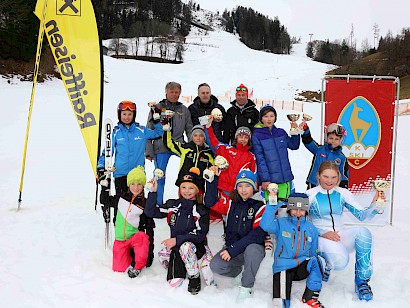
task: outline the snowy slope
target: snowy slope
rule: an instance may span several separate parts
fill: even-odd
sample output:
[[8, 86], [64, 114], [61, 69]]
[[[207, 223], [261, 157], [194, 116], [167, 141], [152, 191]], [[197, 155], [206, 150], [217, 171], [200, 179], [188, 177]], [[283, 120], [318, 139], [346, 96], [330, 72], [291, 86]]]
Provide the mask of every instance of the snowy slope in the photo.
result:
[[[104, 250], [103, 239], [104, 224], [100, 210], [94, 211], [95, 182], [84, 145], [61, 81], [53, 80], [37, 86], [31, 125], [21, 211], [16, 213], [24, 139], [31, 88], [30, 83], [0, 78], [0, 120], [3, 125], [0, 135], [0, 163], [4, 174], [0, 187], [0, 221], [2, 233], [0, 239], [0, 307], [7, 307], [164, 307], [234, 307], [237, 290], [228, 279], [218, 278], [218, 288], [203, 287], [199, 295], [193, 296], [186, 292], [186, 283], [179, 289], [169, 288], [165, 280], [165, 272], [155, 259], [153, 267], [143, 271], [140, 277], [131, 281], [126, 275], [111, 272], [111, 250]], [[196, 95], [197, 84], [208, 81], [214, 94], [222, 96], [242, 82], [253, 90], [256, 97], [292, 100], [298, 89], [318, 90], [321, 86], [321, 78], [328, 67], [308, 60], [303, 54], [304, 46], [296, 46], [294, 55], [283, 56], [254, 51], [241, 44], [236, 36], [215, 30], [206, 37], [194, 32], [187, 40], [188, 48], [185, 53], [185, 63], [177, 65], [105, 58], [105, 96], [104, 117], [116, 118], [116, 106], [120, 100], [129, 99], [138, 103], [137, 121], [145, 123], [148, 111], [146, 102], [163, 98], [165, 83], [174, 79], [182, 84], [184, 96]], [[333, 273], [329, 283], [324, 285], [321, 300], [328, 307], [409, 307], [410, 268], [406, 265], [410, 242], [407, 235], [410, 230], [406, 217], [406, 193], [410, 165], [407, 158], [409, 146], [406, 140], [410, 125], [407, 117], [401, 117], [399, 122], [396, 184], [393, 220], [393, 226], [371, 227], [375, 240], [373, 289], [376, 297], [372, 303], [357, 302], [353, 285], [354, 265], [352, 261], [345, 271]], [[269, 307], [272, 281], [271, 272], [272, 258], [268, 255], [263, 262], [256, 281], [254, 298], [245, 302], [242, 307]], [[303, 192], [305, 178], [311, 163], [311, 155], [302, 147], [299, 151], [291, 152], [291, 162], [298, 190]], [[172, 158], [169, 171], [165, 198], [176, 197], [177, 191], [174, 182], [178, 169], [178, 159]], [[315, 117], [311, 124], [315, 139], [319, 138], [320, 104], [305, 104], [305, 111]], [[211, 248], [215, 253], [222, 247], [222, 225], [212, 225], [209, 238]], [[168, 236], [168, 227], [158, 219], [156, 231], [156, 250], [160, 249], [160, 241]], [[299, 302], [305, 285], [301, 283], [295, 283], [293, 295], [293, 307], [305, 307]], [[286, 111], [278, 110], [278, 126], [287, 129]], [[147, 162], [147, 174], [153, 170], [153, 164]]]

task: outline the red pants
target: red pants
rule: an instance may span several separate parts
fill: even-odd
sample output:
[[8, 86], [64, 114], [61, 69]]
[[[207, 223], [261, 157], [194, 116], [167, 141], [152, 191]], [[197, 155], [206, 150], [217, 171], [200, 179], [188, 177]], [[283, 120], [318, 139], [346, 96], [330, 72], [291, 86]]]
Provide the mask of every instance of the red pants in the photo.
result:
[[125, 272], [125, 271], [131, 263], [132, 259], [130, 255], [130, 249], [132, 248], [135, 253], [135, 269], [141, 269], [145, 267], [147, 262], [148, 257], [149, 245], [149, 239], [148, 235], [143, 232], [138, 232], [126, 241], [121, 241], [115, 240], [113, 247], [113, 263], [112, 267], [113, 271], [120, 272]]

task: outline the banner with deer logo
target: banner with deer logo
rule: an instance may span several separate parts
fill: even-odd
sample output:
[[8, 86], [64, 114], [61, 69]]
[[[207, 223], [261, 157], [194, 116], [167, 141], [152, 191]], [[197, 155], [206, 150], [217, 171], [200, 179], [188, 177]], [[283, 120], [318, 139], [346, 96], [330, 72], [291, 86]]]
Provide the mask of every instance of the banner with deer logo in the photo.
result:
[[[375, 193], [373, 186], [373, 180], [385, 180], [391, 183], [393, 156], [394, 122], [396, 94], [396, 85], [394, 80], [341, 80], [326, 80], [325, 105], [325, 125], [335, 122], [342, 124], [346, 129], [347, 135], [343, 144], [343, 152], [347, 158], [349, 165], [349, 190], [356, 195], [357, 199], [365, 206], [369, 205]], [[388, 223], [390, 206], [387, 206], [384, 214], [379, 216], [376, 223]], [[389, 202], [390, 189], [385, 192]]]

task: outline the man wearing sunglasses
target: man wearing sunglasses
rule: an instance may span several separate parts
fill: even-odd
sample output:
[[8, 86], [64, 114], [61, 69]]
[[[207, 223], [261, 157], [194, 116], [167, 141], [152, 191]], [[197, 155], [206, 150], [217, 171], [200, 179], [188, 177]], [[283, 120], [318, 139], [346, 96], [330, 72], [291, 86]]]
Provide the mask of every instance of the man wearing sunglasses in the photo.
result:
[[236, 88], [235, 100], [231, 102], [231, 107], [227, 110], [225, 127], [224, 129], [223, 142], [227, 144], [232, 144], [235, 139], [235, 133], [238, 128], [242, 126], [248, 127], [252, 132], [255, 125], [259, 120], [259, 113], [254, 102], [248, 98], [248, 88], [242, 84]]
[[347, 135], [346, 130], [343, 125], [336, 123], [329, 124], [325, 129], [325, 136], [324, 145], [320, 145], [315, 141], [313, 139], [311, 135], [310, 130], [305, 121], [300, 124], [300, 129], [304, 131], [301, 137], [303, 143], [308, 150], [314, 155], [311, 168], [306, 181], [307, 189], [315, 187], [318, 185], [317, 175], [318, 169], [321, 163], [327, 160], [331, 160], [338, 166], [341, 176], [339, 186], [348, 189], [348, 182], [349, 172], [347, 159], [342, 151], [342, 146], [346, 136]]
[[[193, 126], [190, 112], [187, 107], [178, 101], [181, 93], [181, 85], [176, 82], [167, 82], [165, 89], [166, 98], [159, 102], [155, 107], [162, 110], [161, 123], [164, 123], [164, 115], [168, 110], [173, 111], [174, 115], [169, 119], [167, 119], [169, 125], [171, 129], [171, 135], [173, 140], [181, 143], [185, 143], [184, 132], [186, 136], [190, 136]], [[159, 138], [154, 140], [148, 140], [146, 144], [145, 155], [148, 160], [154, 161], [155, 167], [162, 170], [166, 175], [166, 170], [169, 159], [173, 154], [166, 146], [166, 140], [164, 144], [163, 138]], [[163, 204], [163, 198], [165, 183], [165, 177], [161, 179], [158, 179], [157, 200], [157, 204]], [[153, 116], [153, 111], [151, 111], [148, 116], [147, 127], [150, 128], [154, 125], [152, 120]]]

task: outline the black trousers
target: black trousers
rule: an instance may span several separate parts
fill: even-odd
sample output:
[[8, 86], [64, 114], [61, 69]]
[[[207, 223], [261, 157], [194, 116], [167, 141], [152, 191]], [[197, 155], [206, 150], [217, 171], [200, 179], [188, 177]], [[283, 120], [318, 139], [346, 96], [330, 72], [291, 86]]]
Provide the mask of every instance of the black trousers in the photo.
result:
[[309, 275], [309, 272], [307, 271], [307, 267], [309, 260], [305, 260], [298, 266], [294, 268], [284, 271], [273, 274], [273, 298], [284, 298], [283, 295], [286, 294], [286, 299], [291, 300], [291, 290], [293, 281], [298, 281], [306, 279]]

